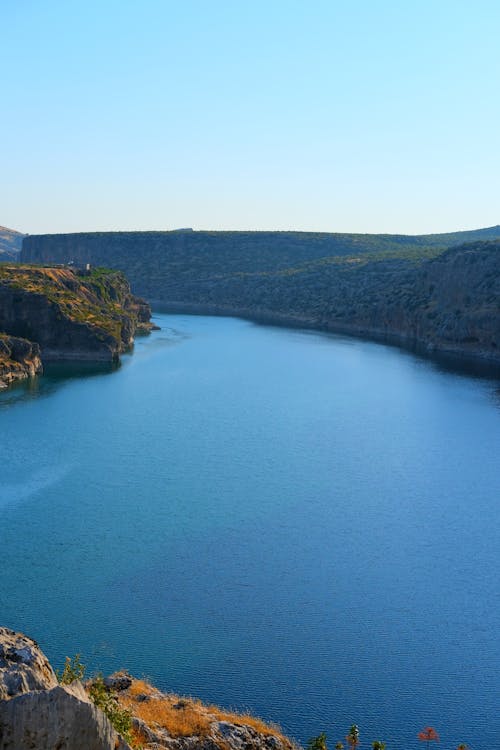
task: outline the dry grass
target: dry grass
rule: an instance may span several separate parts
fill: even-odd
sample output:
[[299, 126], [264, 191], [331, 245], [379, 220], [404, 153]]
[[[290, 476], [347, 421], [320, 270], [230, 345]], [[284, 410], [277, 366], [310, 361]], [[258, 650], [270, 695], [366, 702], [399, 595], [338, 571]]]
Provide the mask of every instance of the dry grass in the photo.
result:
[[[279, 727], [267, 724], [260, 719], [245, 713], [238, 713], [227, 711], [213, 705], [203, 705], [201, 701], [190, 698], [182, 698], [174, 694], [165, 694], [161, 693], [145, 680], [133, 680], [132, 684], [129, 689], [118, 694], [118, 700], [122, 707], [130, 710], [132, 714], [153, 728], [156, 726], [166, 730], [173, 737], [197, 736], [202, 737], [209, 735], [212, 722], [223, 721], [242, 726], [248, 726], [265, 735], [272, 735], [282, 740], [289, 747], [289, 741], [282, 733]], [[143, 742], [145, 738], [141, 737], [137, 734], [134, 738], [137, 742]]]
[[206, 708], [217, 721], [225, 721], [237, 725], [249, 726], [258, 732], [264, 735], [271, 735], [276, 737], [286, 744], [290, 742], [282, 732], [280, 727], [275, 724], [270, 724], [259, 718], [247, 713], [240, 713], [227, 711], [216, 706], [212, 705]]

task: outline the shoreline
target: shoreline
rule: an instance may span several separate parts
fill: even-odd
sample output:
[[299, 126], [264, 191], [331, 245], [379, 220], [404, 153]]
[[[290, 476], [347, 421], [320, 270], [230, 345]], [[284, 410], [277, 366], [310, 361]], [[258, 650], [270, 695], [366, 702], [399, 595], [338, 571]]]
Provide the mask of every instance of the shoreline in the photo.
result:
[[400, 333], [343, 324], [322, 323], [316, 319], [269, 311], [260, 311], [229, 306], [178, 302], [166, 302], [159, 300], [150, 300], [152, 310], [159, 313], [197, 315], [220, 317], [234, 317], [261, 325], [316, 331], [322, 333], [329, 333], [383, 344], [415, 354], [422, 358], [453, 370], [472, 375], [500, 379], [500, 353], [496, 356], [486, 352], [463, 351], [464, 349], [431, 347], [424, 342]]

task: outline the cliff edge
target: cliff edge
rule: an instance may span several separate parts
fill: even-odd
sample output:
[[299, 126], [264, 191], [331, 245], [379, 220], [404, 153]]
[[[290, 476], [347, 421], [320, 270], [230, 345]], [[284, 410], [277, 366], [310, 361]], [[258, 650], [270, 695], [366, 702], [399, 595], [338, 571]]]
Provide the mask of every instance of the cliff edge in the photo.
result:
[[0, 331], [3, 335], [0, 340], [0, 379], [4, 384], [40, 372], [42, 363], [57, 361], [85, 361], [109, 363], [116, 362], [120, 354], [132, 346], [136, 332], [150, 330], [152, 326], [150, 322], [151, 309], [145, 301], [131, 294], [128, 282], [121, 272], [103, 269], [83, 270], [63, 266], [49, 267], [14, 264], [0, 264]]
[[162, 693], [142, 680], [135, 680], [123, 671], [103, 680], [100, 676], [82, 684], [83, 670], [78, 661], [75, 670], [69, 659], [59, 682], [50, 664], [36, 642], [20, 633], [0, 627], [0, 750], [125, 750], [140, 748], [144, 750], [298, 750], [295, 745], [278, 730], [251, 716], [229, 713], [213, 706], [205, 706], [199, 701]]

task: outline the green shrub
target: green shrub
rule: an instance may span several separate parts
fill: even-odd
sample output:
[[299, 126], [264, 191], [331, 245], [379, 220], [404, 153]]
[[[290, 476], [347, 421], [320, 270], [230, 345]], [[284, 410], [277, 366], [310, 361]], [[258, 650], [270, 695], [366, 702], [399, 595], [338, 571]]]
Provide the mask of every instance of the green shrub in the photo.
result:
[[89, 695], [94, 704], [105, 714], [114, 728], [128, 743], [132, 742], [131, 730], [132, 726], [132, 717], [130, 711], [120, 708], [115, 694], [109, 690], [105, 685], [102, 675], [100, 674], [92, 680], [88, 689]]
[[78, 680], [83, 679], [86, 668], [80, 661], [80, 654], [76, 654], [73, 658], [67, 657], [66, 656], [65, 665], [62, 671], [56, 669], [56, 674], [59, 684], [68, 685]]

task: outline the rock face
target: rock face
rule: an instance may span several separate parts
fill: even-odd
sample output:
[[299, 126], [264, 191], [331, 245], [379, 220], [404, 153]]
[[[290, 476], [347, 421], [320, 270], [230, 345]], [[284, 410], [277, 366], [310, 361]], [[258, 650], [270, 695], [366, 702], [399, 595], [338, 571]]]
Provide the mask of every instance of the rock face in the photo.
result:
[[29, 692], [50, 689], [58, 685], [56, 676], [51, 666], [35, 641], [22, 634], [16, 632], [4, 627], [0, 627], [0, 700], [7, 700], [15, 696]]
[[500, 312], [498, 305], [500, 270], [500, 226], [482, 230], [444, 235], [403, 236], [273, 232], [153, 232], [28, 236], [23, 242], [23, 261], [66, 262], [73, 257], [80, 262], [102, 263], [126, 271], [134, 290], [171, 311], [244, 316], [265, 322], [297, 325], [379, 339], [431, 352], [442, 352], [500, 363]]
[[[132, 345], [136, 330], [150, 330], [150, 307], [145, 301], [132, 295], [127, 281], [121, 272], [98, 269], [88, 272], [62, 267], [41, 267], [0, 264], [0, 330], [11, 336], [23, 338], [40, 346], [38, 354], [43, 362], [59, 360], [68, 361], [86, 361], [110, 363], [117, 360], [120, 354]], [[38, 371], [36, 366], [29, 374]]]
[[34, 640], [6, 628], [0, 628], [0, 750], [130, 750], [130, 746], [119, 737], [104, 714], [92, 703], [80, 681], [66, 686], [59, 685], [51, 666]]
[[6, 228], [7, 227], [0, 226], [0, 261], [14, 261], [18, 260], [21, 252], [23, 237], [26, 236], [17, 231]]
[[42, 371], [41, 354], [39, 346], [25, 339], [9, 336], [4, 334], [0, 334], [0, 389], [4, 388], [18, 380], [34, 376]]
[[26, 693], [0, 703], [0, 750], [89, 750], [130, 750], [130, 746], [119, 737], [106, 717], [89, 699], [81, 683], [77, 682], [68, 686], [57, 686], [47, 690]]

